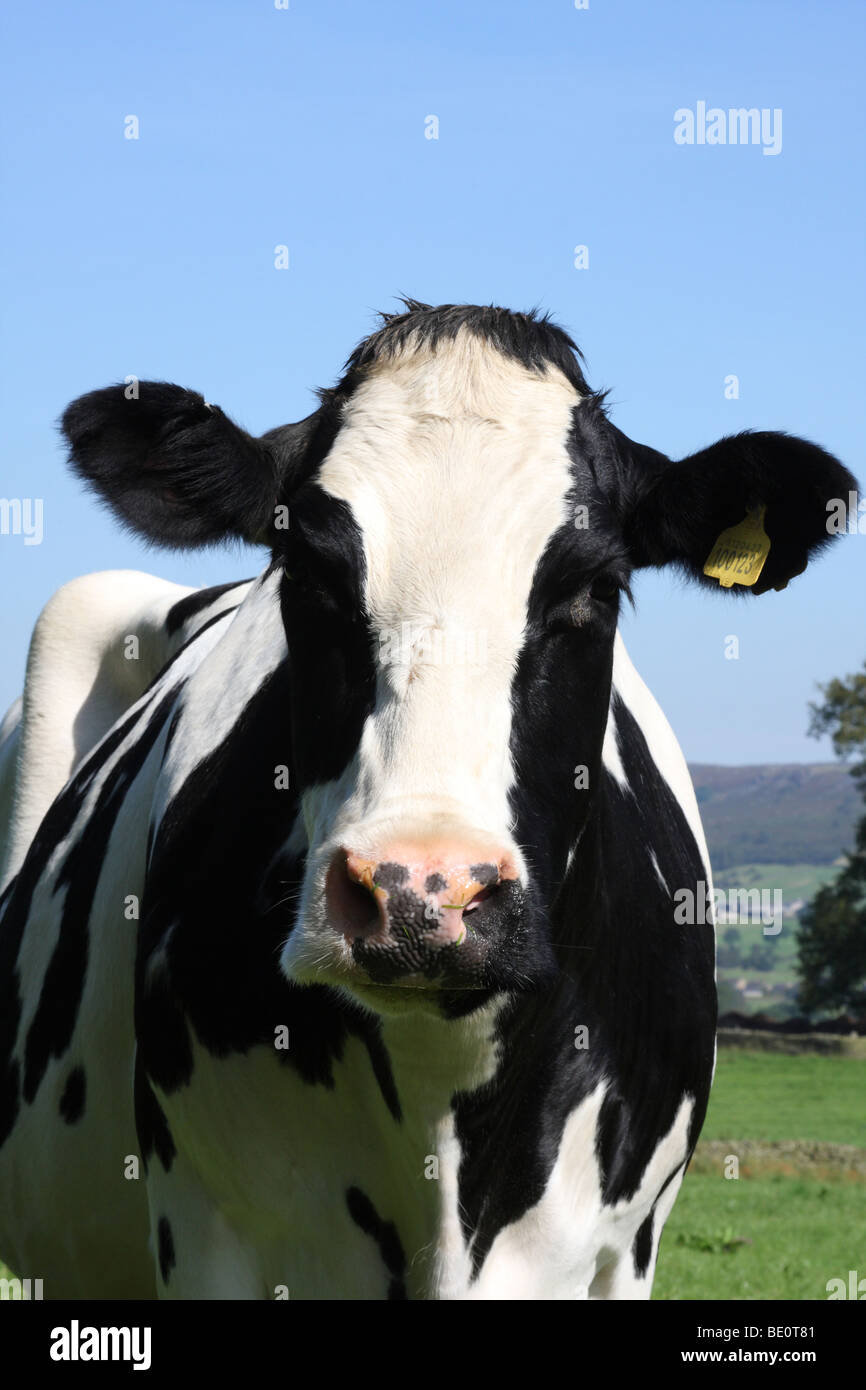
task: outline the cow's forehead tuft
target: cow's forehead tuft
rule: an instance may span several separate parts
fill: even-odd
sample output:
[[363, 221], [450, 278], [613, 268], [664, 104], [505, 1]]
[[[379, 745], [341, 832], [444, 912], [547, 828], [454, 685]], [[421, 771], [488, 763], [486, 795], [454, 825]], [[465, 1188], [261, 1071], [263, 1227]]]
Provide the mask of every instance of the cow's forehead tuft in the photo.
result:
[[535, 567], [551, 536], [568, 521], [568, 495], [574, 479], [569, 445], [573, 413], [581, 405], [577, 389], [554, 367], [530, 369], [475, 335], [464, 331], [432, 348], [410, 346], [390, 358], [376, 362], [347, 402], [339, 431], [318, 475], [320, 487], [349, 504], [364, 539], [369, 612], [386, 617], [397, 595], [402, 607], [432, 613], [479, 607], [486, 597], [522, 624]]
[[431, 343], [416, 333], [409, 333], [397, 348], [370, 361], [343, 407], [342, 422], [347, 427], [367, 416], [372, 395], [365, 387], [375, 382], [380, 388], [373, 398], [381, 411], [383, 405], [404, 410], [411, 419], [428, 417], [445, 421], [469, 417], [504, 425], [523, 421], [530, 427], [542, 420], [556, 400], [574, 408], [588, 393], [554, 362], [540, 359], [536, 363], [520, 361], [483, 336], [462, 328], [451, 338]]
[[[458, 337], [472, 338], [487, 345], [503, 356], [534, 370], [555, 366], [582, 396], [594, 395], [587, 384], [582, 369], [582, 355], [571, 337], [545, 314], [536, 311], [516, 312], [502, 307], [453, 304], [433, 306], [405, 298], [406, 313], [380, 315], [380, 326], [359, 344], [347, 361], [345, 375], [337, 390], [351, 390], [360, 373], [374, 364], [410, 353], [449, 347]], [[594, 397], [601, 402], [603, 395]]]

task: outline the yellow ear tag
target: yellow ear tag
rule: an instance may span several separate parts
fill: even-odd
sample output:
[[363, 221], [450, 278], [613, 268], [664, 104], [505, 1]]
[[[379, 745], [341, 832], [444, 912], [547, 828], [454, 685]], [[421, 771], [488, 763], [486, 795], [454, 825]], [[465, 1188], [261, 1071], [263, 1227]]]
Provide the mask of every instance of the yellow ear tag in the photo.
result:
[[762, 504], [759, 508], [749, 510], [744, 520], [733, 527], [725, 529], [718, 537], [703, 568], [703, 573], [709, 577], [718, 579], [722, 587], [729, 588], [736, 584], [751, 586], [755, 584], [761, 573], [770, 549], [770, 540], [762, 527], [767, 506]]

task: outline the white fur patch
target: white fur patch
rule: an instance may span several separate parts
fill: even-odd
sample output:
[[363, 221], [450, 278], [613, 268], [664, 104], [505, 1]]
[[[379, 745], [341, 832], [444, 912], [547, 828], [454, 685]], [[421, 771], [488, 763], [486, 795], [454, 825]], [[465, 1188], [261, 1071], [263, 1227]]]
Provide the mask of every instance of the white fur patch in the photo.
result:
[[[614, 648], [613, 687], [636, 720], [646, 741], [649, 754], [674, 795], [693, 834], [705, 867], [708, 886], [712, 889], [709, 855], [691, 777], [682, 751], [668, 721], [654, 697], [632, 664], [621, 636], [617, 631]], [[606, 765], [623, 785], [628, 785], [617, 750], [615, 761], [619, 766], [619, 776], [615, 769], [612, 750], [615, 744], [611, 731], [613, 720], [611, 716], [605, 741]]]
[[49, 806], [84, 757], [134, 703], [183, 640], [182, 632], [169, 637], [164, 626], [169, 608], [193, 590], [135, 571], [111, 571], [85, 575], [66, 584], [52, 596], [37, 620], [29, 650], [19, 738], [18, 769], [6, 823], [0, 826], [2, 868], [0, 886], [15, 875]]
[[[464, 332], [435, 350], [407, 351], [374, 365], [348, 402], [341, 429], [318, 477], [322, 488], [349, 504], [363, 535], [367, 568], [366, 605], [382, 652], [395, 635], [410, 630], [409, 660], [379, 663], [376, 707], [364, 728], [357, 756], [339, 781], [304, 794], [304, 815], [313, 852], [302, 908], [303, 927], [292, 934], [285, 965], [293, 977], [319, 957], [326, 929], [321, 885], [327, 862], [338, 843], [372, 855], [393, 837], [441, 829], [463, 834], [477, 832], [512, 851], [523, 871], [522, 857], [514, 843], [508, 793], [515, 780], [509, 751], [512, 683], [523, 638], [534, 571], [551, 535], [567, 520], [566, 494], [572, 481], [567, 443], [578, 393], [553, 366], [542, 376], [503, 356], [483, 340]], [[458, 634], [469, 660], [436, 660]]]
[[236, 602], [239, 591], [245, 595], [242, 602], [228, 617], [201, 634], [193, 645], [197, 655], [195, 669], [182, 695], [182, 728], [166, 757], [152, 820], [155, 832], [169, 803], [199, 764], [226, 740], [251, 699], [287, 654], [285, 635], [281, 620], [278, 593], [280, 575], [266, 573], [243, 590], [233, 590]]

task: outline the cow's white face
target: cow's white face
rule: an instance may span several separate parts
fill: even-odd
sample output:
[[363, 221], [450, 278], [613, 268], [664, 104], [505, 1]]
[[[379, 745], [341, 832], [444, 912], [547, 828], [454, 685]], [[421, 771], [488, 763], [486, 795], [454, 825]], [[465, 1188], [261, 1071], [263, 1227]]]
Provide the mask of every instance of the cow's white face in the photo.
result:
[[[325, 493], [346, 503], [359, 530], [363, 554], [363, 600], [375, 653], [375, 695], [355, 753], [341, 777], [306, 789], [301, 799], [309, 852], [299, 916], [284, 953], [284, 969], [294, 979], [322, 978], [323, 967], [351, 980], [360, 977], [351, 946], [362, 920], [334, 921], [343, 899], [326, 882], [335, 857], [346, 851], [371, 868], [385, 929], [392, 892], [377, 883], [376, 865], [404, 864], [428, 912], [427, 921], [447, 941], [448, 912], [458, 935], [484, 907], [458, 914], [450, 902], [472, 883], [471, 866], [494, 863], [503, 877], [527, 884], [525, 859], [515, 835], [512, 688], [525, 635], [529, 597], [539, 560], [554, 532], [570, 523], [568, 494], [572, 479], [568, 440], [579, 393], [553, 366], [541, 377], [479, 339], [463, 333], [444, 348], [404, 353], [375, 367], [344, 408], [342, 426], [316, 480]], [[423, 886], [437, 873], [444, 882], [437, 893]]]

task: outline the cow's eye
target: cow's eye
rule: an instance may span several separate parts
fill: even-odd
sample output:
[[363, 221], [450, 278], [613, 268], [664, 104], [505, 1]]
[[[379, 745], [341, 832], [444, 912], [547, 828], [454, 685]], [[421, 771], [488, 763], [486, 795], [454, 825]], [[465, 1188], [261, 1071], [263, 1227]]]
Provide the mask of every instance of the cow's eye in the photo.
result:
[[620, 590], [620, 585], [612, 575], [602, 574], [595, 577], [591, 583], [589, 592], [592, 599], [599, 602], [612, 602], [617, 596]]
[[546, 618], [546, 625], [549, 631], [558, 632], [591, 627], [594, 618], [603, 617], [606, 609], [612, 610], [622, 589], [620, 582], [613, 575], [600, 574], [575, 593], [573, 589], [570, 597], [559, 601], [549, 609]]

